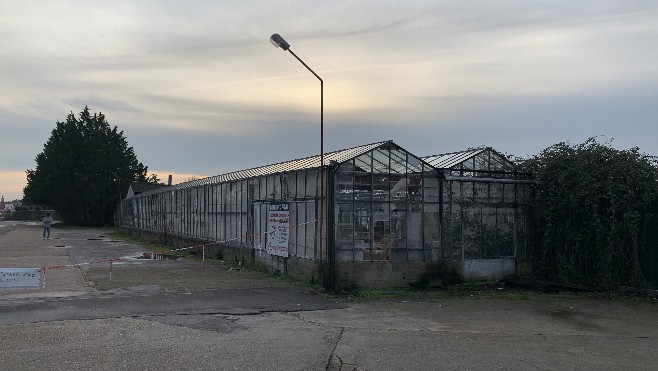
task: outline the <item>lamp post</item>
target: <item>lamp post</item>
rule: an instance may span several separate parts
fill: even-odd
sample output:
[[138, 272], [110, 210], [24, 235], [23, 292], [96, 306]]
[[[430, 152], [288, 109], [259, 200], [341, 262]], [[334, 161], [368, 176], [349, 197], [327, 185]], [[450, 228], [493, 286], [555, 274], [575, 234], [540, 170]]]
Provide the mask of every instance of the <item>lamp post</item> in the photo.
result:
[[323, 252], [322, 248], [323, 244], [323, 229], [324, 199], [324, 161], [323, 138], [323, 79], [317, 74], [289, 48], [290, 46], [279, 34], [275, 33], [270, 38], [270, 42], [276, 47], [289, 52], [320, 81], [321, 90], [320, 91], [321, 95], [320, 100], [320, 203], [319, 226], [319, 248], [320, 260], [322, 263], [323, 257]]

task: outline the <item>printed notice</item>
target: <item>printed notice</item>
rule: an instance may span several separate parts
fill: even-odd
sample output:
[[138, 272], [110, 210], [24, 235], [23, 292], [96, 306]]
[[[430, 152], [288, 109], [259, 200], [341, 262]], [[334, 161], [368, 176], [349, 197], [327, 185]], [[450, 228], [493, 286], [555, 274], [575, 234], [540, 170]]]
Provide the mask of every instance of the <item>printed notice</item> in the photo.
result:
[[0, 288], [8, 288], [12, 287], [17, 288], [39, 288], [41, 270], [38, 268], [0, 268]]
[[268, 209], [268, 215], [267, 252], [270, 254], [284, 257], [288, 257], [289, 220], [290, 219], [289, 206], [287, 203], [270, 203]]

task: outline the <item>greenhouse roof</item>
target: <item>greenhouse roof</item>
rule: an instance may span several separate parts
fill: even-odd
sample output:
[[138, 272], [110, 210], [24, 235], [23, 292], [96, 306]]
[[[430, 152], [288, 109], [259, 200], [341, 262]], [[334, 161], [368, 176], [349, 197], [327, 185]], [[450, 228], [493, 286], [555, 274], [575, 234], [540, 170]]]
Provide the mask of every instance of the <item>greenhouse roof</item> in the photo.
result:
[[[182, 183], [174, 186], [174, 189], [191, 187], [195, 186], [220, 183], [262, 176], [308, 169], [320, 168], [320, 155], [313, 156], [294, 160], [228, 173]], [[352, 159], [393, 141], [389, 140], [331, 152], [324, 154], [324, 166], [334, 161], [341, 163]]]
[[487, 147], [482, 147], [480, 148], [470, 149], [468, 150], [450, 153], [422, 157], [423, 160], [436, 168], [443, 169], [451, 168], [487, 150], [492, 150]]
[[129, 187], [133, 190], [132, 191], [134, 195], [141, 193], [150, 191], [166, 187], [170, 187], [168, 185], [156, 183], [134, 181], [132, 182], [131, 182]]
[[459, 171], [463, 176], [465, 172], [477, 172], [481, 176], [496, 174], [498, 178], [501, 174], [517, 173], [516, 166], [506, 156], [501, 154], [490, 147], [481, 147], [462, 151], [431, 156], [422, 157], [423, 160], [438, 169], [450, 169], [450, 171]]

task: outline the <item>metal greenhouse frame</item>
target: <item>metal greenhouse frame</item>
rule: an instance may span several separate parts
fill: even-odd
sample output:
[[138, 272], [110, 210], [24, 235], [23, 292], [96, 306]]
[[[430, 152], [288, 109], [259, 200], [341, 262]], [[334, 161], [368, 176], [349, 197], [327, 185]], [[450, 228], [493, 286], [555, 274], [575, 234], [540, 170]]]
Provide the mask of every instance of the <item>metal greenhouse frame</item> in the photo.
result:
[[[516, 259], [525, 257], [529, 235], [524, 204], [529, 195], [528, 181], [516, 172], [513, 164], [489, 147], [420, 159], [391, 141], [384, 141], [324, 154], [325, 163], [321, 166], [320, 155], [224, 174], [140, 193], [121, 201], [121, 227], [134, 233], [156, 236], [180, 247], [193, 248], [206, 245], [227, 260], [256, 262], [302, 280], [321, 282], [329, 288], [406, 286], [424, 279], [436, 272], [441, 264], [455, 266], [464, 278], [493, 278], [517, 270]], [[322, 200], [319, 194], [321, 177], [325, 180], [326, 197]], [[325, 236], [319, 236], [319, 220], [324, 222]], [[318, 214], [323, 208], [326, 213], [322, 219]]]
[[[357, 284], [363, 286], [381, 286], [406, 284], [426, 271], [423, 263], [440, 260], [438, 227], [439, 210], [438, 171], [389, 140], [324, 154], [327, 199], [319, 200], [320, 156], [315, 156], [201, 179], [142, 193], [121, 202], [121, 227], [137, 233], [161, 236], [189, 246], [212, 243], [233, 259], [256, 261], [296, 277], [317, 282], [321, 281], [329, 286]], [[268, 254], [268, 211], [271, 205], [285, 203], [291, 224], [287, 235], [287, 257]], [[326, 202], [326, 207], [324, 252], [319, 251], [319, 202]], [[391, 275], [391, 264], [404, 264], [398, 275]]]
[[525, 174], [517, 172], [515, 165], [504, 156], [489, 147], [482, 147], [459, 152], [423, 157], [424, 160], [440, 170], [444, 177], [444, 183], [442, 187], [442, 205], [443, 245], [446, 260], [455, 263], [464, 279], [482, 279], [501, 278], [505, 275], [518, 273], [518, 269], [524, 269], [532, 235], [531, 223], [528, 219], [527, 207], [531, 196], [530, 182]]

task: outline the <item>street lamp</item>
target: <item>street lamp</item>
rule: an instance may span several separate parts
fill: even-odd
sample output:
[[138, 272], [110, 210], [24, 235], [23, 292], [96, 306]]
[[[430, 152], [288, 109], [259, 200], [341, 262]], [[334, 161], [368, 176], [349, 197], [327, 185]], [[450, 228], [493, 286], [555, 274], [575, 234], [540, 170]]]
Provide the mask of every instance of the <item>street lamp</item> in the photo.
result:
[[323, 225], [324, 203], [324, 161], [323, 138], [323, 80], [303, 61], [290, 49], [290, 46], [279, 34], [275, 33], [270, 38], [270, 42], [276, 47], [289, 52], [320, 81], [321, 88], [320, 90], [321, 94], [320, 105], [320, 200], [319, 231], [319, 246], [320, 260], [322, 263], [323, 257], [322, 247], [323, 245]]

